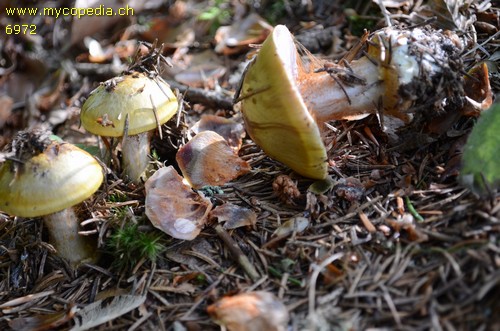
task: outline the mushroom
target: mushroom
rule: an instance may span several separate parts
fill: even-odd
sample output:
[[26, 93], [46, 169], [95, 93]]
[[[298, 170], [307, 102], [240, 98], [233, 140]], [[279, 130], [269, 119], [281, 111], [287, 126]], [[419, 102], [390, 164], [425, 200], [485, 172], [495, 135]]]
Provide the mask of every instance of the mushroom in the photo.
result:
[[122, 168], [125, 178], [137, 183], [143, 175], [149, 163], [151, 133], [171, 118], [178, 110], [178, 100], [166, 82], [158, 76], [151, 78], [142, 73], [133, 72], [128, 74], [110, 79], [92, 91], [89, 97], [82, 106], [81, 115], [81, 123], [88, 132], [104, 137], [123, 137], [121, 142], [122, 154]]
[[[278, 25], [264, 42], [257, 55], [250, 63], [242, 80], [240, 92], [236, 100], [241, 100], [241, 107], [247, 131], [253, 140], [271, 157], [285, 164], [303, 176], [321, 180], [327, 176], [327, 154], [321, 138], [322, 123], [329, 120], [356, 119], [372, 114], [377, 114], [383, 126], [389, 123], [406, 124], [412, 120], [414, 110], [426, 108], [428, 112], [441, 110], [446, 104], [458, 101], [462, 88], [462, 78], [460, 72], [460, 41], [451, 33], [447, 35], [427, 28], [402, 29], [390, 27], [374, 32], [367, 44], [366, 55], [343, 65], [328, 63], [315, 67], [313, 61], [308, 69], [303, 65], [291, 34], [285, 26]], [[355, 55], [349, 53], [349, 59]]]
[[79, 223], [74, 207], [88, 198], [99, 188], [103, 180], [103, 169], [93, 156], [73, 145], [68, 143], [52, 140], [49, 132], [40, 130], [31, 131], [21, 131], [7, 148], [7, 160], [0, 166], [0, 210], [12, 215], [23, 217], [38, 217], [43, 216], [45, 226], [48, 230], [51, 243], [57, 251], [58, 255], [69, 261], [71, 265], [75, 266], [84, 261], [91, 261], [95, 256], [95, 248], [89, 238], [79, 235]]

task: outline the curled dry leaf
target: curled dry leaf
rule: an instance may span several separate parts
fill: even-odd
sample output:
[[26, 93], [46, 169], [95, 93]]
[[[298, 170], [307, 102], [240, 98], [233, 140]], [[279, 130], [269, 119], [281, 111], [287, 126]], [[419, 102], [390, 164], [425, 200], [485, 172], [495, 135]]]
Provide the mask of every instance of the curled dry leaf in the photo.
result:
[[298, 216], [296, 217], [291, 218], [285, 222], [278, 228], [276, 230], [273, 235], [277, 237], [281, 237], [290, 235], [294, 232], [300, 233], [306, 229], [309, 225], [309, 220], [305, 217]]
[[212, 207], [210, 200], [199, 195], [191, 190], [189, 186], [183, 183], [182, 177], [178, 175], [173, 166], [158, 169], [145, 183], [146, 197], [145, 201], [146, 215], [155, 227], [177, 239], [191, 240], [195, 238], [200, 232], [207, 219], [208, 214]]
[[473, 116], [477, 116], [484, 110], [488, 109], [493, 104], [493, 98], [489, 78], [488, 68], [487, 64], [483, 62], [469, 70], [468, 75], [464, 77], [465, 82], [464, 87], [467, 102], [462, 110], [465, 115]]
[[226, 68], [216, 63], [208, 62], [202, 64], [198, 64], [180, 72], [174, 76], [175, 80], [179, 82], [188, 86], [195, 87], [200, 87], [216, 85], [214, 83], [226, 73]]
[[257, 215], [253, 210], [239, 206], [229, 203], [227, 203], [216, 207], [209, 213], [209, 218], [217, 218], [219, 223], [224, 222], [224, 228], [229, 229], [234, 229], [239, 227], [248, 226], [252, 226], [256, 224], [257, 219]]
[[236, 153], [241, 147], [242, 143], [242, 139], [245, 134], [245, 129], [243, 125], [235, 120], [216, 115], [206, 114], [202, 115], [199, 121], [195, 123], [191, 129], [195, 134], [197, 134], [203, 131], [213, 131], [217, 133], [223, 137], [233, 149]]
[[214, 186], [220, 186], [250, 171], [250, 165], [236, 155], [223, 137], [212, 131], [203, 131], [198, 134], [178, 150], [176, 157], [179, 166], [184, 176], [188, 181], [192, 187], [197, 189], [207, 185]]
[[285, 331], [289, 318], [287, 310], [283, 303], [276, 298], [272, 293], [261, 291], [245, 293], [223, 298], [208, 307], [207, 311], [216, 323], [226, 327], [228, 331]]
[[172, 67], [166, 67], [164, 72], [167, 77], [171, 77], [178, 82], [191, 87], [197, 87], [214, 89], [219, 79], [226, 73], [227, 69], [215, 52], [208, 50], [194, 54], [184, 54], [180, 47], [172, 57]]

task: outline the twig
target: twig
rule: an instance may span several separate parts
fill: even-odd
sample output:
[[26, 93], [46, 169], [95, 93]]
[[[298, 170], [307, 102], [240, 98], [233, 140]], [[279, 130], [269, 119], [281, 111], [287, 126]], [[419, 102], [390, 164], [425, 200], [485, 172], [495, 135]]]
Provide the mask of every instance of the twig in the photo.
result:
[[369, 207], [373, 205], [382, 199], [382, 196], [377, 196], [371, 200], [367, 202], [366, 202], [357, 208], [353, 211], [348, 213], [343, 216], [314, 226], [317, 229], [325, 227], [342, 222], [351, 218], [355, 216], [360, 212]]
[[220, 284], [220, 283], [225, 276], [233, 271], [234, 270], [231, 269], [236, 267], [231, 267], [231, 268], [226, 271], [228, 272], [221, 272], [216, 280], [211, 284], [195, 299], [194, 303], [191, 303], [191, 307], [184, 314], [179, 320], [183, 321], [184, 320], [189, 320], [189, 317], [198, 307], [206, 298], [211, 291]]
[[199, 103], [211, 108], [230, 110], [234, 109], [233, 108], [233, 103], [231, 98], [224, 95], [216, 91], [211, 90], [207, 90], [199, 88], [190, 87], [171, 80], [165, 81], [169, 84], [172, 89], [178, 89], [183, 95], [184, 99], [192, 103]]
[[[308, 296], [309, 302], [309, 312], [308, 317], [311, 323], [313, 322], [314, 318], [312, 318], [315, 310], [315, 292], [317, 279], [320, 273], [323, 269], [334, 261], [339, 259], [345, 254], [341, 253], [336, 253], [323, 260], [319, 265], [313, 264], [312, 265], [313, 272], [310, 279], [309, 286]], [[313, 330], [312, 326], [309, 330]]]
[[257, 271], [253, 266], [246, 256], [241, 250], [237, 243], [236, 243], [222, 226], [218, 224], [214, 227], [217, 234], [222, 240], [231, 253], [233, 257], [243, 269], [246, 274], [253, 280], [251, 281], [257, 281], [260, 277]]
[[41, 298], [54, 294], [54, 290], [50, 290], [48, 291], [44, 291], [39, 293], [31, 294], [8, 301], [0, 305], [0, 308], [13, 307]]
[[367, 231], [371, 233], [375, 233], [376, 232], [376, 228], [375, 227], [368, 217], [364, 212], [360, 211], [358, 214], [360, 219], [367, 230]]

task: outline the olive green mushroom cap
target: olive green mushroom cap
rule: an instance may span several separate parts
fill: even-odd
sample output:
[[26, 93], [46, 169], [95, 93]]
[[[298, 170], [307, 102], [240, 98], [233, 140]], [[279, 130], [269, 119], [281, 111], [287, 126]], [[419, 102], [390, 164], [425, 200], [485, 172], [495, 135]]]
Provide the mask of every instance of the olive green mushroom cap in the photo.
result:
[[257, 56], [249, 65], [243, 80], [240, 96], [243, 115], [247, 131], [251, 137], [270, 157], [283, 163], [301, 175], [315, 179], [324, 179], [327, 174], [327, 157], [319, 129], [302, 98], [296, 82], [299, 72], [297, 64], [297, 52], [291, 34], [285, 26], [278, 24], [263, 44]]
[[133, 72], [133, 73], [113, 78], [103, 83], [93, 91], [83, 105], [80, 116], [82, 124], [87, 131], [100, 136], [117, 137], [123, 136], [127, 115], [129, 116], [128, 135], [133, 135], [152, 130], [165, 123], [178, 111], [178, 100], [166, 82], [159, 77], [151, 78], [142, 73]]
[[94, 157], [74, 145], [52, 141], [44, 151], [27, 160], [22, 164], [9, 160], [3, 163], [0, 168], [0, 210], [10, 214], [22, 217], [37, 217], [54, 213], [78, 204], [92, 195], [100, 186], [103, 180], [103, 173], [102, 168]]

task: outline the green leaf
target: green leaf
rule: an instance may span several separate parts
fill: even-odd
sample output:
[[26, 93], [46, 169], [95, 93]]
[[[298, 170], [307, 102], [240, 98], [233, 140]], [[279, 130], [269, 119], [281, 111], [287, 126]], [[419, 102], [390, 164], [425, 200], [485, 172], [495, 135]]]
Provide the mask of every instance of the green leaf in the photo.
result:
[[315, 194], [322, 194], [326, 192], [334, 186], [335, 184], [334, 180], [329, 176], [328, 175], [325, 179], [321, 180], [317, 180], [309, 186], [308, 191], [309, 191]]
[[500, 182], [500, 104], [494, 104], [491, 108], [483, 112], [472, 131], [465, 146], [462, 158], [462, 168], [460, 176], [460, 180], [462, 184], [468, 187], [474, 192], [480, 195], [485, 195], [499, 188]]

